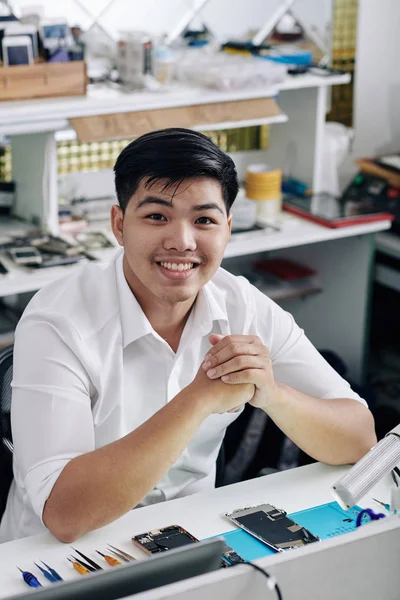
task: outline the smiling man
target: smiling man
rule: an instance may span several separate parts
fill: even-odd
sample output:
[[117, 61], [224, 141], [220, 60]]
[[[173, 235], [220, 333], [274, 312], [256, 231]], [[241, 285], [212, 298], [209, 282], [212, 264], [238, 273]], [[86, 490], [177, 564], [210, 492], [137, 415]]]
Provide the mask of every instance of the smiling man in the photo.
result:
[[247, 402], [264, 410], [295, 443], [318, 460], [333, 464], [355, 462], [375, 443], [373, 419], [365, 403], [317, 352], [290, 316], [246, 281], [219, 268], [232, 229], [230, 209], [239, 189], [234, 163], [204, 135], [184, 129], [169, 129], [146, 134], [125, 147], [115, 166], [115, 183], [119, 205], [112, 208], [112, 230], [122, 249], [107, 267], [89, 264], [38, 292], [27, 308], [16, 331], [12, 409], [12, 424], [15, 449], [14, 478], [0, 530], [0, 542], [32, 534], [46, 528], [66, 543], [117, 518], [133, 508], [214, 487], [216, 460], [226, 429]]

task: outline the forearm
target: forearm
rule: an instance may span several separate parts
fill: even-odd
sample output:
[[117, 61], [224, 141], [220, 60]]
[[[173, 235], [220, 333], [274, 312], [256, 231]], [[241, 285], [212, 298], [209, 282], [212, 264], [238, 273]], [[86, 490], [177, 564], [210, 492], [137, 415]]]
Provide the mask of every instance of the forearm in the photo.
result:
[[297, 445], [308, 454], [317, 460], [330, 464], [344, 464], [357, 462], [376, 442], [373, 417], [368, 409], [360, 403], [354, 400], [346, 398], [323, 400], [309, 396], [282, 384], [277, 383], [277, 392], [264, 409], [282, 431]]
[[150, 492], [177, 459], [207, 415], [202, 403], [193, 399], [187, 390], [183, 390], [175, 398], [137, 429], [120, 439], [106, 446], [71, 460], [62, 471], [45, 505], [43, 516], [43, 521], [53, 534], [62, 541], [69, 542], [74, 540], [84, 533], [108, 524], [128, 511]]

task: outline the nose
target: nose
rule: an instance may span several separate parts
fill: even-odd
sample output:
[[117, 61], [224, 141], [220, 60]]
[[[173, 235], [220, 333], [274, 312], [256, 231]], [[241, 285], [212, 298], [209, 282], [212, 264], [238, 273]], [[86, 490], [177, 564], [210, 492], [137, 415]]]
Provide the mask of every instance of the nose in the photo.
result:
[[181, 253], [189, 251], [194, 252], [197, 247], [194, 228], [190, 223], [183, 221], [175, 221], [168, 226], [168, 231], [165, 231], [164, 248], [167, 250], [175, 250]]

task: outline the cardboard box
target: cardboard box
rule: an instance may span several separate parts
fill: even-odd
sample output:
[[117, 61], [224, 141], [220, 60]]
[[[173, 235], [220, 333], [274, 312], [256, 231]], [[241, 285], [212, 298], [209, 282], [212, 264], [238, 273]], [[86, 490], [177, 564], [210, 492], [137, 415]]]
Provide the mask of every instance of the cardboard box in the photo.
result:
[[67, 63], [41, 63], [30, 65], [19, 65], [7, 67], [0, 67], [0, 101], [23, 100], [52, 97], [79, 95], [85, 95], [88, 81], [85, 61], [72, 61]]

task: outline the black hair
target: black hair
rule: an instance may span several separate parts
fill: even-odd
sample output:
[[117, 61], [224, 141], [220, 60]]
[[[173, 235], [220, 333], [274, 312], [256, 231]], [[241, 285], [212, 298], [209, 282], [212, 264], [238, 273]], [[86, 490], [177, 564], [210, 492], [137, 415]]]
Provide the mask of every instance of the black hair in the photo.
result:
[[224, 202], [228, 213], [237, 195], [239, 187], [236, 169], [233, 160], [213, 143], [210, 138], [201, 133], [192, 130], [180, 128], [169, 128], [150, 132], [143, 135], [133, 141], [125, 147], [118, 157], [114, 167], [116, 195], [120, 206], [124, 212], [132, 196], [136, 191], [142, 179], [147, 179], [146, 186], [150, 188], [153, 183], [162, 180], [166, 180], [165, 190], [176, 185], [175, 191], [182, 182], [186, 180], [201, 177], [214, 179], [220, 183]]

